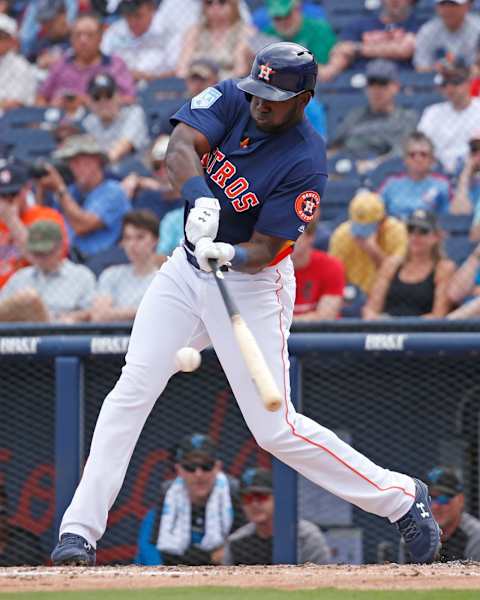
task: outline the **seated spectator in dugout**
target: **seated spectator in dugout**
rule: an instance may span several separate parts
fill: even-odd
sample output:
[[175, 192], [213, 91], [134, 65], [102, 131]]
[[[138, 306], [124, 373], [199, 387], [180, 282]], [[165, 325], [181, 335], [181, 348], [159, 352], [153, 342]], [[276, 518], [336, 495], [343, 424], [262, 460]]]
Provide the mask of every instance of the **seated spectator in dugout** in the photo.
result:
[[129, 201], [119, 182], [107, 177], [104, 170], [108, 160], [105, 154], [92, 136], [85, 134], [72, 136], [66, 139], [53, 155], [55, 159], [65, 161], [73, 173], [74, 183], [68, 186], [57, 169], [51, 164], [46, 165], [48, 175], [41, 180], [44, 187], [54, 192], [58, 205], [66, 220], [72, 248], [81, 262], [92, 256], [108, 249], [115, 245], [120, 237], [123, 217], [131, 208]]
[[[224, 553], [223, 564], [228, 565], [268, 565], [273, 563], [273, 523], [275, 500], [273, 493], [272, 474], [270, 470], [259, 468], [252, 468], [245, 471], [241, 478], [240, 485], [240, 499], [248, 523], [231, 534], [228, 538]], [[331, 554], [324, 535], [314, 523], [301, 519], [298, 523], [298, 564], [312, 563], [317, 564], [326, 564], [330, 562]]]
[[37, 80], [34, 67], [22, 56], [18, 52], [18, 42], [17, 38], [18, 32], [16, 21], [12, 18], [5, 14], [0, 14], [0, 115], [5, 111], [25, 105], [30, 105], [34, 103], [37, 84]]
[[411, 61], [415, 48], [415, 35], [422, 23], [416, 18], [414, 6], [417, 0], [382, 0], [380, 13], [376, 13], [372, 16], [352, 20], [341, 33], [340, 40], [331, 51], [328, 63], [324, 66], [319, 66], [319, 80], [328, 81], [336, 78], [343, 71], [350, 66], [364, 67], [366, 61], [379, 58], [393, 60], [400, 66], [411, 67]]
[[368, 294], [378, 272], [388, 257], [393, 256], [404, 257], [407, 247], [407, 232], [404, 223], [397, 219], [386, 215], [382, 199], [378, 194], [365, 191], [359, 191], [352, 200], [349, 207], [349, 220], [339, 225], [331, 235], [329, 247], [329, 254], [341, 260], [345, 268], [347, 283], [359, 287], [363, 293]]
[[476, 212], [477, 207], [480, 203], [480, 130], [473, 133], [468, 142], [469, 151], [461, 167], [459, 176], [456, 185], [455, 191], [450, 210], [452, 214], [461, 214], [468, 215]]
[[363, 318], [368, 319], [414, 316], [426, 318], [444, 318], [451, 307], [447, 292], [450, 281], [455, 269], [455, 263], [443, 255], [441, 245], [443, 236], [434, 213], [419, 209], [412, 213], [406, 222], [408, 234], [408, 245], [405, 257], [393, 256], [386, 259], [378, 271], [363, 310]]
[[269, 35], [274, 36], [284, 41], [295, 42], [309, 49], [314, 55], [319, 64], [327, 64], [330, 52], [336, 41], [335, 33], [328, 22], [324, 19], [309, 18], [303, 15], [302, 4], [300, 0], [266, 0], [268, 13], [272, 20], [272, 24], [263, 31]]
[[0, 482], [0, 567], [10, 567], [27, 565], [30, 566], [40, 566], [46, 563], [46, 556], [42, 546], [41, 541], [37, 535], [17, 525], [12, 524], [9, 514], [7, 505], [8, 501], [5, 485]]
[[133, 320], [143, 295], [153, 279], [158, 269], [158, 258], [156, 254], [156, 248], [158, 241], [159, 222], [154, 214], [146, 210], [128, 212], [124, 217], [121, 244], [129, 260], [128, 264], [115, 265], [107, 268], [100, 275], [93, 304], [89, 312], [89, 320], [96, 322], [121, 321], [129, 321]]
[[315, 221], [308, 224], [305, 231], [296, 241], [292, 256], [296, 281], [296, 295], [294, 309], [294, 321], [307, 321], [330, 320], [338, 318], [342, 308], [345, 283], [345, 274], [342, 262], [336, 258], [320, 250], [314, 249], [316, 223]]
[[62, 58], [63, 53], [70, 48], [70, 44], [71, 28], [68, 20], [65, 0], [37, 0], [36, 17], [40, 30], [40, 35], [36, 36], [28, 55], [30, 61], [35, 62], [38, 68], [47, 71]]
[[391, 61], [380, 59], [370, 62], [367, 66], [366, 73], [367, 83], [366, 87], [367, 105], [351, 109], [337, 129], [333, 138], [328, 141], [329, 154], [339, 151], [350, 154], [354, 159], [365, 159], [368, 163], [368, 167], [372, 168], [383, 160], [402, 153], [402, 145], [406, 137], [415, 129], [418, 119], [415, 111], [397, 106], [395, 98], [400, 88], [398, 71], [396, 65]]
[[197, 432], [183, 437], [178, 445], [175, 456], [176, 479], [165, 482], [162, 488], [158, 505], [147, 513], [140, 526], [135, 564], [143, 565], [203, 565], [220, 564], [225, 541], [229, 533], [244, 523], [242, 512], [238, 504], [238, 482], [223, 472], [216, 445], [209, 436]]
[[448, 178], [440, 173], [436, 173], [432, 171], [435, 162], [433, 145], [430, 139], [421, 132], [415, 131], [408, 136], [404, 148], [404, 162], [406, 169], [406, 173], [399, 173], [388, 177], [381, 185], [378, 191], [384, 201], [387, 214], [405, 220], [417, 209], [430, 210], [438, 215], [448, 213], [450, 200], [450, 186]]
[[91, 111], [81, 122], [85, 131], [93, 136], [102, 150], [108, 157], [110, 163], [116, 163], [134, 152], [144, 151], [149, 142], [148, 131], [145, 113], [140, 105], [123, 105], [115, 79], [107, 73], [101, 73], [94, 76], [90, 81], [88, 85], [89, 104]]
[[123, 60], [118, 56], [103, 53], [100, 48], [103, 30], [101, 21], [95, 15], [85, 14], [79, 16], [72, 25], [71, 40], [71, 49], [67, 50], [61, 60], [52, 67], [46, 79], [39, 88], [37, 99], [37, 104], [58, 106], [71, 115], [74, 111], [70, 108], [71, 103], [77, 111], [79, 104], [88, 105], [87, 87], [90, 80], [98, 73], [107, 73], [114, 78], [123, 101], [128, 102], [132, 101], [136, 94], [135, 84], [132, 76]]
[[472, 4], [471, 0], [435, 0], [437, 15], [422, 26], [417, 35], [414, 58], [414, 65], [417, 71], [429, 71], [441, 69], [443, 61], [461, 58], [470, 66], [476, 61], [480, 38], [480, 17], [469, 12]]
[[84, 310], [91, 305], [95, 287], [95, 276], [86, 266], [75, 264], [63, 257], [63, 235], [60, 227], [56, 222], [40, 220], [31, 225], [28, 231], [27, 250], [31, 265], [18, 270], [8, 281], [0, 292], [0, 322], [15, 322], [19, 321], [38, 322], [54, 322], [73, 323], [80, 320]]
[[439, 465], [432, 469], [426, 477], [425, 482], [428, 486], [432, 502], [432, 512], [442, 531], [441, 540], [442, 544], [438, 558], [439, 562], [462, 561], [480, 561], [480, 521], [465, 510], [465, 498], [463, 481], [457, 470], [450, 466]]
[[3, 161], [0, 167], [0, 289], [15, 271], [29, 264], [26, 248], [28, 229], [35, 221], [48, 219], [58, 223], [65, 233], [63, 254], [66, 255], [68, 251], [68, 244], [64, 219], [59, 211], [49, 207], [37, 204], [31, 189], [32, 183], [28, 170], [23, 163], [15, 159], [7, 162]]
[[445, 65], [441, 74], [437, 79], [442, 95], [446, 98], [445, 102], [436, 103], [425, 108], [418, 124], [418, 130], [421, 131], [431, 139], [433, 143], [436, 157], [441, 163], [447, 173], [452, 174], [457, 171], [460, 163], [467, 158], [469, 147], [469, 141], [473, 132], [477, 128], [480, 121], [480, 98], [471, 98], [470, 91], [471, 68], [460, 58], [451, 64]]

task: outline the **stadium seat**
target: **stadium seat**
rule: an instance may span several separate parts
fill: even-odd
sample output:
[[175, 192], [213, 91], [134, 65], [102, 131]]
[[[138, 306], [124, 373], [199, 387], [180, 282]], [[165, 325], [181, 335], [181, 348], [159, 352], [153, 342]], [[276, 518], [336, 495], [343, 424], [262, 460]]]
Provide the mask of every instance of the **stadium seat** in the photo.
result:
[[403, 93], [432, 93], [437, 89], [436, 78], [436, 74], [427, 72], [423, 73], [405, 69], [399, 71], [400, 77], [400, 81]]
[[125, 252], [121, 246], [117, 245], [98, 253], [90, 257], [88, 257], [84, 264], [94, 273], [97, 278], [103, 270], [111, 266], [122, 264], [127, 264], [129, 261]]
[[356, 167], [355, 160], [350, 155], [340, 152], [327, 159], [327, 171], [331, 180], [342, 179], [347, 179], [350, 181], [358, 181], [359, 186], [361, 181]]
[[51, 107], [21, 107], [6, 112], [0, 119], [0, 128], [6, 127], [11, 128], [28, 127], [37, 126], [44, 129], [51, 129], [56, 126], [63, 116], [63, 111], [57, 108]]
[[358, 70], [346, 70], [331, 82], [318, 82], [316, 89], [316, 93], [322, 101], [325, 99], [322, 94], [335, 94], [339, 93], [346, 94], [348, 93], [353, 94], [358, 94], [362, 91], [366, 84], [366, 78], [363, 72], [359, 72]]
[[383, 162], [371, 171], [365, 174], [364, 183], [369, 189], [376, 191], [386, 179], [388, 177], [396, 174], [405, 172], [405, 165], [401, 157], [394, 157]]
[[43, 129], [26, 127], [21, 127], [17, 128], [7, 128], [0, 131], [0, 137], [2, 142], [12, 146], [12, 153], [21, 160], [30, 161], [35, 159], [48, 157], [55, 149], [57, 144], [51, 132]]
[[358, 180], [333, 180], [328, 182], [326, 188], [321, 205], [321, 216], [322, 220], [326, 220], [339, 221], [346, 217], [348, 210], [348, 205], [359, 187]]
[[472, 215], [462, 215], [447, 214], [439, 216], [439, 222], [441, 227], [452, 236], [468, 236], [472, 223]]
[[397, 104], [401, 107], [415, 110], [418, 114], [420, 116], [425, 108], [430, 105], [445, 101], [445, 98], [436, 92], [431, 92], [421, 93], [417, 92], [413, 93], [402, 93], [398, 94], [396, 98]]
[[140, 159], [137, 155], [132, 155], [125, 158], [118, 163], [109, 167], [108, 172], [116, 179], [121, 180], [129, 175], [129, 174], [134, 172], [143, 177], [152, 176], [152, 173]]
[[468, 237], [463, 235], [454, 235], [447, 237], [444, 243], [444, 248], [448, 257], [454, 261], [458, 266], [465, 261], [474, 248], [476, 244], [470, 241]]
[[367, 101], [365, 95], [341, 94], [336, 94], [331, 96], [331, 98], [324, 96], [323, 99], [327, 115], [327, 138], [332, 141], [335, 137], [337, 128], [340, 123], [344, 120], [346, 115], [353, 109], [366, 105]]
[[138, 91], [138, 95], [141, 103], [161, 100], [165, 100], [177, 98], [185, 96], [186, 90], [185, 80], [181, 78], [174, 77], [152, 80]]
[[175, 99], [163, 100], [161, 101], [149, 99], [147, 102], [143, 103], [143, 107], [146, 114], [149, 131], [150, 136], [154, 138], [163, 133], [168, 134], [173, 130], [169, 120], [172, 115], [184, 104], [184, 98], [177, 98]]

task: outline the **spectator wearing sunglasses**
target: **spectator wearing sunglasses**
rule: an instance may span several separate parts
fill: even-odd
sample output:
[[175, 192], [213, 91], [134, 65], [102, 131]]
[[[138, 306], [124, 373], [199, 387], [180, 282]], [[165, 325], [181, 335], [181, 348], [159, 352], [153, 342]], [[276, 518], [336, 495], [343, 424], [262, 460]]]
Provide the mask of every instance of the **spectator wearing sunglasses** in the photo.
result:
[[456, 469], [450, 466], [440, 465], [432, 469], [428, 474], [425, 480], [428, 486], [432, 501], [432, 512], [442, 531], [442, 546], [440, 550], [439, 561], [444, 562], [463, 560], [480, 561], [480, 521], [465, 510], [465, 498], [463, 481]]
[[397, 66], [391, 61], [378, 59], [368, 63], [366, 71], [367, 84], [366, 89], [367, 105], [357, 107], [350, 110], [334, 134], [328, 145], [330, 154], [340, 151], [349, 154], [359, 161], [357, 168], [362, 169], [362, 158], [368, 168], [372, 168], [384, 160], [394, 155], [401, 155], [403, 140], [415, 129], [418, 119], [416, 112], [396, 105], [396, 97], [400, 88]]
[[[248, 523], [230, 535], [224, 551], [223, 565], [267, 565], [273, 563], [273, 524], [275, 500], [273, 493], [272, 474], [270, 470], [261, 468], [250, 468], [243, 473], [240, 483], [240, 499]], [[301, 519], [298, 523], [298, 564], [310, 563], [319, 564], [326, 564], [330, 562], [331, 556], [330, 550], [323, 534], [314, 523]]]
[[[451, 212], [454, 214], [463, 214], [467, 215], [475, 213], [474, 222], [477, 221], [476, 226], [480, 221], [480, 210], [477, 215], [476, 209], [479, 204], [480, 196], [480, 131], [476, 131], [472, 135], [468, 143], [469, 151], [462, 165], [459, 170], [460, 172], [457, 183], [453, 200], [451, 204]], [[472, 231], [472, 238], [476, 240], [480, 240], [480, 227], [477, 236], [476, 231]]]
[[393, 257], [386, 260], [378, 272], [363, 310], [363, 318], [368, 319], [376, 319], [388, 317], [416, 316], [426, 318], [442, 318], [447, 314], [451, 306], [447, 292], [450, 280], [455, 270], [455, 264], [444, 256], [441, 249], [442, 233], [439, 228], [435, 213], [419, 209], [414, 211], [407, 221], [408, 241], [406, 258]]
[[432, 141], [422, 132], [415, 131], [408, 136], [404, 148], [404, 161], [406, 172], [389, 176], [380, 186], [379, 192], [383, 199], [387, 214], [403, 220], [407, 218], [417, 209], [431, 210], [438, 214], [444, 214], [449, 211], [450, 191], [450, 186], [448, 178], [441, 174], [432, 171], [435, 161]]
[[480, 17], [470, 13], [472, 0], [436, 0], [436, 9], [437, 15], [422, 26], [417, 35], [414, 58], [414, 65], [417, 71], [430, 71], [438, 69], [446, 57], [462, 57], [470, 66], [476, 59], [480, 35]]
[[480, 121], [480, 98], [471, 98], [470, 91], [471, 68], [462, 59], [458, 59], [451, 64], [445, 64], [442, 73], [438, 78], [438, 82], [442, 95], [446, 98], [445, 102], [436, 103], [425, 108], [417, 128], [424, 133], [432, 140], [436, 156], [448, 174], [453, 174], [458, 168], [459, 162], [467, 157], [469, 150], [469, 141], [473, 132]]
[[238, 482], [223, 472], [216, 445], [209, 436], [197, 432], [186, 436], [179, 442], [175, 455], [175, 467], [176, 479], [166, 482], [162, 487], [159, 505], [147, 513], [140, 527], [135, 563], [143, 565], [203, 565], [220, 564], [223, 554], [223, 547], [229, 532], [244, 523], [242, 512], [238, 506]]
[[149, 139], [145, 113], [140, 105], [122, 105], [115, 79], [107, 73], [101, 73], [96, 75], [89, 81], [88, 88], [91, 112], [82, 121], [83, 128], [94, 137], [102, 150], [108, 157], [110, 163], [115, 164], [132, 153], [143, 150], [148, 146]]

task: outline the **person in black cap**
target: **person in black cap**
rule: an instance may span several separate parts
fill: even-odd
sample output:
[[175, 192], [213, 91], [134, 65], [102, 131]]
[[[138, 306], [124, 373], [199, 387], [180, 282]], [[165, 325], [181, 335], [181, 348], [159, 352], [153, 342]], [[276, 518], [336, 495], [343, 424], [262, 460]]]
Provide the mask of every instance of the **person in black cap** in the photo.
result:
[[454, 262], [444, 257], [441, 246], [443, 236], [434, 212], [417, 208], [406, 221], [408, 236], [407, 254], [404, 259], [397, 257], [388, 258], [378, 272], [363, 311], [364, 319], [375, 319], [385, 316], [401, 317], [406, 316], [417, 316], [427, 318], [442, 318], [448, 313], [450, 306], [447, 291], [450, 280], [456, 268]]
[[223, 472], [216, 445], [209, 436], [199, 433], [194, 433], [181, 438], [175, 452], [175, 470], [177, 477], [172, 481], [167, 481], [162, 487], [159, 505], [148, 513], [142, 522], [138, 538], [136, 564], [149, 565], [207, 565], [220, 563], [223, 552], [223, 546], [228, 534], [243, 523], [243, 516], [237, 500], [238, 482]]
[[[228, 538], [224, 555], [223, 564], [238, 565], [272, 564], [274, 500], [273, 491], [272, 473], [269, 469], [259, 468], [249, 468], [243, 474], [240, 481], [240, 498], [248, 523], [231, 534]], [[298, 564], [303, 564], [308, 562], [316, 564], [327, 564], [330, 560], [330, 550], [322, 533], [316, 525], [306, 520], [300, 520], [298, 524]]]
[[442, 562], [458, 560], [469, 560], [480, 561], [480, 521], [465, 511], [465, 498], [463, 481], [457, 470], [449, 466], [437, 466], [428, 473], [426, 480], [432, 500], [432, 511], [442, 530], [442, 546], [439, 557]]
[[149, 139], [145, 114], [142, 107], [138, 104], [132, 105], [123, 105], [114, 77], [107, 73], [98, 73], [90, 80], [87, 88], [90, 100], [91, 113], [82, 120], [82, 125], [86, 132], [92, 135], [113, 164], [123, 159], [135, 151], [140, 151], [147, 147]]
[[[397, 66], [391, 61], [378, 59], [368, 63], [366, 71], [366, 95], [369, 104], [351, 109], [338, 127], [328, 145], [330, 152], [343, 151], [358, 159], [374, 159], [368, 161], [369, 169], [392, 155], [401, 155], [403, 141], [415, 128], [418, 118], [415, 111], [396, 106], [395, 98], [399, 90], [399, 78]], [[360, 169], [362, 164], [357, 164]]]

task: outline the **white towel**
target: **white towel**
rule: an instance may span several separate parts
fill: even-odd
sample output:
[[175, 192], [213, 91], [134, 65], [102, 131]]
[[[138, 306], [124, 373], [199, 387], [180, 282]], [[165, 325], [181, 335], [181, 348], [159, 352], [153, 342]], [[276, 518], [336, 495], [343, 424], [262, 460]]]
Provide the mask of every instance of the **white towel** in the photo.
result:
[[[182, 555], [191, 544], [191, 503], [185, 482], [182, 478], [177, 477], [166, 493], [161, 517], [157, 547], [161, 551], [179, 555]], [[224, 473], [219, 473], [216, 478], [214, 486], [207, 501], [205, 512], [205, 533], [199, 546], [204, 550], [210, 551], [219, 547], [223, 544], [230, 531], [233, 520], [233, 510], [228, 479]]]

